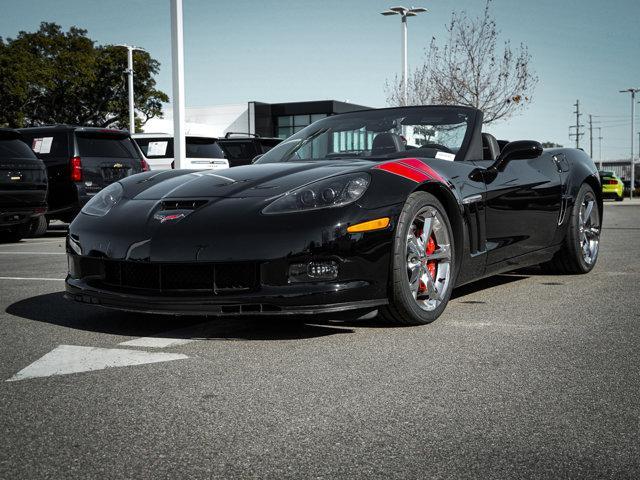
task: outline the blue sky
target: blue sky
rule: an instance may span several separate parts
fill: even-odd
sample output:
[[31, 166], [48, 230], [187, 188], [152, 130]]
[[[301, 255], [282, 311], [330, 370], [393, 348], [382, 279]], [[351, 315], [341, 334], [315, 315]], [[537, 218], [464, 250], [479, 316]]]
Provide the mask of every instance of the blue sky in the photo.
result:
[[[183, 0], [185, 23], [185, 86], [188, 106], [204, 106], [255, 100], [269, 102], [334, 99], [372, 106], [385, 106], [384, 83], [399, 72], [400, 54], [399, 18], [382, 16], [378, 13], [394, 3], [383, 0], [261, 1]], [[493, 0], [493, 11], [503, 39], [527, 45], [533, 57], [532, 64], [540, 79], [531, 105], [523, 114], [488, 129], [501, 138], [514, 139], [530, 138], [570, 145], [568, 126], [574, 122], [572, 103], [579, 98], [585, 114], [597, 115], [602, 129], [604, 158], [628, 158], [630, 135], [630, 98], [617, 90], [640, 86], [640, 4], [639, 0], [535, 0]], [[171, 96], [169, 0], [69, 0], [61, 1], [27, 0], [5, 2], [0, 19], [0, 37], [14, 37], [19, 30], [34, 31], [41, 21], [55, 21], [65, 28], [74, 25], [87, 29], [90, 37], [100, 43], [131, 43], [146, 48], [163, 65], [158, 80], [160, 88]], [[418, 65], [432, 36], [442, 39], [452, 11], [464, 9], [473, 15], [482, 11], [484, 0], [416, 0], [415, 6], [427, 7], [430, 12], [409, 20], [409, 66]], [[588, 149], [588, 138], [585, 134], [580, 145]], [[594, 158], [598, 159], [598, 147], [594, 141]]]

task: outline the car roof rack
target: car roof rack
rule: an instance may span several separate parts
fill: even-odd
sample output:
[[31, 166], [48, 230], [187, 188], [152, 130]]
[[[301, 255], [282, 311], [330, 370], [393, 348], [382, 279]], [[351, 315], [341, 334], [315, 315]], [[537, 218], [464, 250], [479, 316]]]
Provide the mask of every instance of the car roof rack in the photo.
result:
[[259, 139], [260, 135], [254, 133], [240, 132], [227, 132], [225, 135], [225, 139], [231, 138], [232, 135], [236, 135], [251, 136]]

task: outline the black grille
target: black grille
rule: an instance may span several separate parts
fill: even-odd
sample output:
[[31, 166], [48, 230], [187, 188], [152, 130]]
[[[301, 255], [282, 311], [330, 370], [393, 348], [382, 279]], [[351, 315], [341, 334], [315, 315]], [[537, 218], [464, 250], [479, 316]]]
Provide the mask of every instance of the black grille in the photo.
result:
[[[103, 265], [102, 283], [118, 287], [139, 289], [158, 292], [223, 292], [244, 291], [255, 289], [259, 284], [259, 265], [254, 263], [218, 264], [192, 263], [152, 263], [95, 259]], [[86, 276], [82, 262], [80, 277]], [[91, 270], [96, 271], [94, 266]]]

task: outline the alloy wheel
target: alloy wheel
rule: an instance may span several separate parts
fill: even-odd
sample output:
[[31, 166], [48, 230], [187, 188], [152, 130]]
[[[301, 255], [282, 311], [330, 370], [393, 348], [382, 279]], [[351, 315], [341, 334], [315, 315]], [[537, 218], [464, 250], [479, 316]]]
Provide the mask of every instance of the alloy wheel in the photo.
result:
[[451, 275], [451, 246], [449, 233], [441, 213], [430, 205], [417, 212], [413, 219], [407, 235], [406, 250], [406, 259], [407, 279], [411, 293], [419, 307], [430, 312], [439, 306], [442, 301], [447, 290]]
[[581, 248], [583, 260], [589, 265], [594, 263], [598, 253], [599, 245], [600, 230], [599, 213], [594, 196], [589, 191], [585, 196], [579, 210], [578, 227], [580, 247]]

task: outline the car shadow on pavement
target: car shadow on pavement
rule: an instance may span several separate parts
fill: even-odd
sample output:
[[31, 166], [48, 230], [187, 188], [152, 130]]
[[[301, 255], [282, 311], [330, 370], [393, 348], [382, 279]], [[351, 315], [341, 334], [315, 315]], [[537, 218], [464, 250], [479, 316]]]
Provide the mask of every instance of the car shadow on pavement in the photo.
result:
[[352, 329], [313, 322], [307, 323], [299, 318], [277, 317], [229, 317], [221, 319], [212, 317], [159, 315], [104, 309], [65, 300], [61, 291], [31, 297], [11, 304], [6, 310], [8, 314], [34, 321], [46, 323], [77, 330], [131, 337], [164, 336], [165, 331], [170, 338], [196, 338], [205, 340], [291, 340], [311, 338], [337, 334], [353, 333]]

